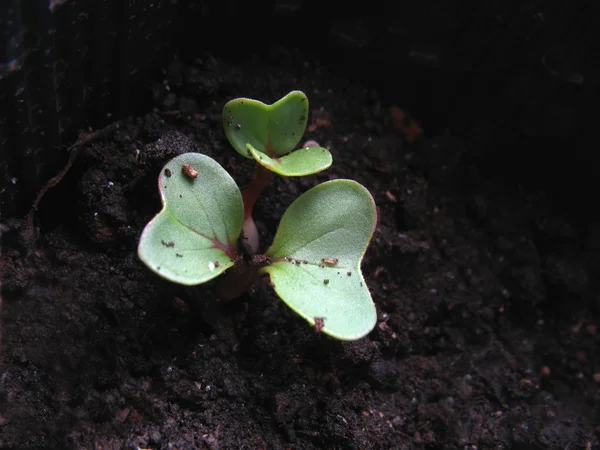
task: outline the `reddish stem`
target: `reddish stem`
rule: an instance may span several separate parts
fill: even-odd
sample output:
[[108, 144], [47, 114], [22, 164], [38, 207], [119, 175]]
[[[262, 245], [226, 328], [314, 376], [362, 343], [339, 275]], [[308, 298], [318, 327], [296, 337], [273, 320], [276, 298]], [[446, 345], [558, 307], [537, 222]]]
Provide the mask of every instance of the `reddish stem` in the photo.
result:
[[272, 172], [261, 165], [257, 164], [252, 175], [251, 181], [242, 194], [244, 207], [244, 219], [251, 217], [254, 206], [262, 191], [269, 183], [272, 177]]
[[230, 259], [235, 260], [237, 252], [237, 242], [229, 242], [226, 244], [222, 243], [216, 239], [214, 239], [213, 242], [213, 248], [219, 249], [220, 250], [224, 252]]

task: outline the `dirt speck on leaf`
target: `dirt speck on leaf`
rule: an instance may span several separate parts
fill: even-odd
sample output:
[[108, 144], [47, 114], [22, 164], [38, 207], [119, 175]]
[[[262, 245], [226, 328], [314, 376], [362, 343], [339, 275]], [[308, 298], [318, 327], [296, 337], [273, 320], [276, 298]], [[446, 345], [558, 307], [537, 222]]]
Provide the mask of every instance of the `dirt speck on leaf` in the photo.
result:
[[198, 177], [198, 172], [194, 167], [187, 163], [182, 165], [182, 172], [189, 178], [194, 179]]
[[314, 328], [315, 332], [319, 333], [324, 327], [325, 323], [325, 319], [322, 317], [315, 317], [314, 320]]

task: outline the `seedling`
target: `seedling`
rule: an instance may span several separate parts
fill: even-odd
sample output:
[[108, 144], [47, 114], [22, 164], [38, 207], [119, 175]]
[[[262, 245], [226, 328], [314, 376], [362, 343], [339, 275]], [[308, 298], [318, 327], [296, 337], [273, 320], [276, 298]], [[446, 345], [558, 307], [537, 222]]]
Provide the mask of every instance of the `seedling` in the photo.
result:
[[248, 187], [243, 191], [244, 214], [243, 232], [252, 252], [258, 251], [258, 233], [252, 217], [252, 210], [260, 194], [269, 182], [273, 173], [285, 176], [303, 176], [313, 174], [326, 169], [332, 164], [332, 156], [327, 149], [317, 146], [312, 146], [294, 150], [302, 138], [307, 124], [309, 105], [306, 95], [300, 91], [293, 91], [269, 106], [257, 100], [240, 98], [229, 101], [224, 107], [222, 115], [224, 130], [229, 141], [238, 153], [247, 158], [254, 159], [257, 163]]
[[242, 196], [233, 179], [217, 162], [207, 156], [195, 153], [185, 153], [171, 160], [159, 174], [159, 187], [163, 208], [145, 228], [140, 239], [138, 253], [141, 260], [160, 276], [183, 285], [198, 285], [227, 272], [222, 283], [225, 290], [242, 291], [267, 273], [274, 290], [288, 306], [311, 324], [315, 329], [342, 340], [360, 339], [373, 329], [376, 321], [376, 311], [361, 271], [360, 264], [375, 229], [376, 211], [372, 196], [363, 186], [353, 180], [334, 180], [317, 185], [297, 198], [284, 213], [272, 244], [264, 254], [245, 255], [238, 245], [244, 219]]

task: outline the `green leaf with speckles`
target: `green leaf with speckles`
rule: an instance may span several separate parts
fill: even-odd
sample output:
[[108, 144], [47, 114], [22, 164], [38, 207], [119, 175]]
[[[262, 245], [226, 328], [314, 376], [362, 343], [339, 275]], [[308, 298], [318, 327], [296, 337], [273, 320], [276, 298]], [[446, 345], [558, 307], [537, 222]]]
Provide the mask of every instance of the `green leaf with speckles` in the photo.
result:
[[301, 139], [305, 131], [308, 116], [309, 104], [306, 95], [300, 91], [292, 91], [284, 97], [271, 105], [247, 98], [239, 98], [228, 102], [225, 106], [222, 114], [224, 130], [229, 141], [238, 153], [248, 158], [253, 158], [261, 165], [281, 175], [288, 176], [301, 176], [315, 173], [324, 170], [332, 164], [332, 157], [328, 150], [321, 147], [307, 148], [293, 151]]
[[280, 175], [287, 176], [303, 176], [316, 173], [326, 169], [332, 164], [332, 157], [330, 153], [327, 149], [320, 147], [308, 147], [297, 150], [281, 157], [272, 158], [264, 153], [256, 150], [249, 143], [247, 147], [251, 154], [259, 164], [272, 171]]
[[[159, 187], [163, 208], [146, 226], [141, 236], [138, 248], [138, 256], [148, 267], [161, 276], [171, 281], [186, 285], [200, 284], [214, 278], [233, 265], [238, 239], [243, 225], [243, 208], [241, 194], [234, 180], [217, 162], [205, 155], [194, 153], [187, 153], [176, 157], [166, 164], [159, 176]], [[187, 173], [198, 172], [195, 177], [186, 174], [183, 169], [186, 164], [191, 169]]]
[[266, 253], [273, 262], [260, 270], [269, 274], [275, 290], [285, 303], [312, 325], [323, 319], [322, 331], [338, 339], [347, 340], [359, 339], [369, 333], [376, 323], [376, 310], [360, 268], [362, 259], [374, 232], [376, 223], [376, 208], [372, 196], [361, 184], [350, 180], [333, 180], [314, 187], [294, 201], [282, 218], [273, 243]]

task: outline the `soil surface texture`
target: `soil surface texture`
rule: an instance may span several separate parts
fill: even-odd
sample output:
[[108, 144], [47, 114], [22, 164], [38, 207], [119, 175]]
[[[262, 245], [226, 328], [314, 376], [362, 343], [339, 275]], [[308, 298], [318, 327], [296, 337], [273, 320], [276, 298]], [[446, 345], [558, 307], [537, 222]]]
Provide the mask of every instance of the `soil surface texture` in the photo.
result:
[[[0, 394], [0, 447], [14, 449], [590, 449], [600, 446], [600, 356], [598, 350], [600, 247], [600, 227], [582, 226], [554, 212], [547, 196], [480, 173], [467, 159], [461, 136], [413, 136], [397, 123], [398, 113], [374, 88], [335, 75], [308, 59], [299, 65], [291, 53], [271, 62], [233, 63], [206, 55], [190, 64], [175, 60], [151, 93], [155, 106], [147, 115], [122, 121], [109, 133], [82, 146], [65, 178], [45, 195], [37, 212], [34, 232], [22, 218], [2, 219], [2, 322]], [[156, 179], [163, 165], [174, 156], [191, 150], [207, 154], [225, 167], [242, 188], [247, 185], [254, 162], [238, 155], [228, 143], [221, 125], [222, 106], [233, 97], [252, 97], [270, 104], [295, 88], [306, 92], [312, 108], [305, 137], [331, 149], [333, 167], [317, 175], [300, 178], [274, 177], [256, 205], [254, 216], [264, 243], [270, 243], [283, 212], [297, 196], [319, 182], [339, 178], [355, 179], [372, 192], [379, 210], [379, 223], [362, 267], [378, 311], [378, 324], [367, 337], [355, 342], [340, 342], [318, 332], [291, 311], [264, 282], [234, 302], [217, 302], [214, 283], [187, 288], [160, 279], [138, 260], [136, 249], [142, 228], [161, 208]]]

